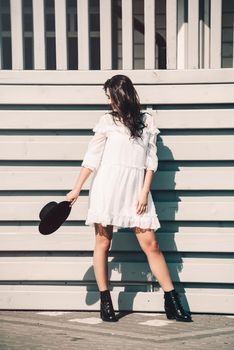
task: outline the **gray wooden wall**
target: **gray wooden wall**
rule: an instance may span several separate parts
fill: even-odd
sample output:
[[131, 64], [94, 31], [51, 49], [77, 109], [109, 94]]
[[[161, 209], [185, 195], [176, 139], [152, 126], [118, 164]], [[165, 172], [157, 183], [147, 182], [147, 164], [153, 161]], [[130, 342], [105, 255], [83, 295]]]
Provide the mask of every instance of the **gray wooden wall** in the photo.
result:
[[[120, 71], [60, 71], [0, 71], [0, 118], [1, 122], [0, 173], [0, 309], [24, 309], [99, 310], [99, 294], [94, 275], [92, 261], [95, 233], [89, 226], [85, 226], [91, 175], [87, 182], [66, 223], [51, 236], [43, 236], [38, 231], [39, 211], [47, 202], [64, 200], [66, 193], [71, 190], [79, 173], [81, 163], [92, 134], [92, 129], [102, 113], [108, 108], [102, 85], [105, 80]], [[132, 79], [139, 94], [143, 109], [153, 108], [160, 133], [157, 144], [158, 148], [159, 166], [152, 183], [152, 194], [162, 227], [155, 233], [167, 261], [173, 281], [185, 307], [189, 304], [191, 312], [234, 313], [234, 264], [233, 260], [234, 246], [234, 134], [234, 73], [233, 69], [208, 69], [210, 70], [123, 71]], [[116, 310], [153, 311], [163, 311], [163, 291], [151, 273], [144, 254], [141, 250], [131, 229], [122, 229], [114, 234], [108, 259], [110, 288]]]

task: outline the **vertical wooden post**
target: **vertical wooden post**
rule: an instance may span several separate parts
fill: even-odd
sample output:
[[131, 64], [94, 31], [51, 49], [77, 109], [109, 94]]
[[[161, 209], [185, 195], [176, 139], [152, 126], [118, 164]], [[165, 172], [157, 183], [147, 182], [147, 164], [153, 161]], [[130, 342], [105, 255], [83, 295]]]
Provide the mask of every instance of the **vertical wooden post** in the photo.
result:
[[207, 69], [210, 68], [210, 29], [209, 20], [210, 16], [209, 9], [209, 0], [204, 0], [204, 24], [203, 41], [204, 45], [203, 46], [203, 61], [204, 63], [203, 68]]
[[44, 1], [33, 0], [32, 6], [33, 10], [33, 25], [34, 55], [34, 69], [45, 69], [46, 67], [46, 60], [45, 39], [45, 29], [44, 8]]
[[199, 0], [189, 0], [188, 3], [188, 56], [188, 69], [195, 69], [199, 68]]
[[123, 62], [122, 67], [124, 69], [133, 69], [133, 15], [132, 0], [122, 0], [122, 56], [123, 54], [122, 61]]
[[211, 40], [210, 45], [211, 51], [210, 64], [210, 68], [221, 68], [221, 30], [222, 20], [221, 22], [222, 16], [222, 0], [212, 0], [211, 2], [210, 0], [211, 16], [211, 25], [210, 23], [211, 29]]
[[20, 69], [21, 71], [24, 67], [23, 43], [23, 32], [22, 11], [22, 0], [14, 1], [16, 0], [10, 0], [10, 6], [11, 26], [12, 48], [12, 69], [15, 70]]
[[111, 0], [100, 0], [100, 45], [101, 65], [101, 69], [111, 69], [112, 67], [112, 17]]
[[177, 55], [177, 0], [169, 0], [171, 1], [166, 1], [166, 33], [167, 55], [167, 69], [176, 69], [177, 67], [176, 57]]
[[89, 1], [87, 0], [77, 0], [77, 19], [78, 23], [77, 25], [78, 31], [77, 35], [78, 41], [78, 69], [88, 70], [90, 67], [90, 55], [89, 34]]
[[177, 8], [178, 13], [177, 18], [178, 16], [177, 25], [177, 69], [185, 69], [186, 67], [186, 54], [187, 56], [186, 47], [187, 49], [186, 42], [187, 42], [186, 37], [187, 39], [186, 33], [186, 29], [185, 16], [185, 11], [184, 0], [178, 0], [177, 3], [178, 10]]
[[55, 8], [55, 25], [56, 47], [56, 68], [59, 70], [65, 70], [68, 68], [67, 64], [68, 66], [67, 38], [66, 13], [66, 0], [54, 0]]
[[144, 59], [145, 69], [155, 69], [155, 58], [156, 60], [155, 53], [156, 42], [155, 27], [155, 0], [147, 0], [149, 1], [144, 1], [144, 29], [145, 27], [144, 36]]

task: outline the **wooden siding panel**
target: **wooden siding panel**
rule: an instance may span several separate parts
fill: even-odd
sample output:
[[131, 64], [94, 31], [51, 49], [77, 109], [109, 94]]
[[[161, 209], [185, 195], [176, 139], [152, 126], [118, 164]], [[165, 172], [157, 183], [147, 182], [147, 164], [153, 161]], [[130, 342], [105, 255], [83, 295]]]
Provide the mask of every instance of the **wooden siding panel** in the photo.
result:
[[[106, 104], [106, 97], [102, 90], [101, 86], [94, 86], [82, 85], [74, 86], [70, 85], [64, 86], [54, 85], [15, 85], [13, 86], [8, 84], [0, 87], [0, 104], [17, 104], [21, 105], [27, 104], [30, 98], [30, 104], [43, 104], [47, 105], [52, 104], [61, 104], [65, 105], [74, 104], [84, 104], [91, 105]], [[225, 88], [220, 89], [220, 84], [206, 84], [168, 85], [137, 85], [137, 91], [143, 104], [182, 104], [215, 103], [233, 103], [233, 98], [234, 84], [225, 84]]]
[[[0, 280], [9, 281], [78, 281], [95, 283], [95, 277], [93, 267], [92, 257], [62, 257], [64, 256], [54, 257], [43, 256], [37, 257], [27, 257], [1, 257], [0, 266]], [[181, 258], [179, 262], [167, 262], [171, 277], [173, 282], [189, 283], [234, 283], [234, 264], [233, 259], [223, 259], [221, 262], [220, 259], [204, 258]], [[109, 282], [122, 282], [126, 283], [131, 282], [141, 283], [152, 282], [156, 282], [156, 279], [150, 271], [148, 262], [139, 262], [135, 261], [125, 262], [119, 262], [117, 257], [108, 259], [109, 271], [111, 271], [109, 278]]]
[[[217, 222], [217, 220], [234, 222], [234, 218], [233, 214], [234, 210], [234, 201], [233, 197], [218, 196], [206, 197], [203, 195], [199, 197], [191, 196], [189, 197], [180, 195], [179, 201], [166, 200], [162, 201], [154, 201], [159, 219], [161, 222], [166, 221], [202, 221]], [[43, 206], [51, 200], [51, 196], [41, 194], [39, 198], [32, 195], [22, 196], [16, 196], [12, 199], [11, 197], [2, 195], [0, 203], [0, 220], [4, 221], [5, 220], [9, 221], [13, 220], [22, 221], [31, 220], [35, 221], [39, 220], [39, 212]], [[85, 220], [88, 207], [88, 197], [84, 196], [80, 196], [79, 199], [68, 217], [67, 222], [77, 220]], [[66, 199], [64, 194], [64, 196], [53, 195], [53, 200], [58, 202]]]
[[[14, 110], [12, 109], [3, 110], [5, 109], [0, 110], [1, 130], [8, 130], [16, 129], [21, 130], [63, 130], [80, 131], [81, 134], [83, 130], [91, 131], [103, 113], [109, 112], [106, 110], [82, 110], [60, 109], [56, 110], [46, 109], [40, 110], [42, 109], [33, 109]], [[157, 126], [160, 130], [163, 136], [163, 129], [179, 132], [186, 132], [188, 129], [193, 134], [193, 129], [203, 130], [204, 129], [210, 129], [206, 132], [210, 134], [212, 132], [219, 131], [226, 133], [226, 129], [234, 129], [234, 108], [206, 108], [208, 109], [188, 107], [184, 109], [179, 108], [175, 109], [161, 109], [151, 110], [150, 113], [153, 114], [157, 122]], [[46, 123], [42, 123], [42, 119], [46, 121]]]
[[[0, 309], [8, 309], [57, 310], [100, 310], [99, 291], [87, 290], [87, 286], [73, 286], [65, 285], [59, 286], [53, 285], [41, 286], [35, 285], [30, 286], [26, 285], [17, 286], [13, 285], [0, 285]], [[182, 304], [188, 310], [187, 304], [191, 312], [225, 313], [230, 314], [234, 313], [234, 293], [232, 289], [219, 288], [215, 289], [206, 288], [206, 289], [199, 288], [195, 290], [192, 288], [185, 288], [180, 293]], [[164, 312], [163, 303], [163, 291], [148, 292], [146, 288], [143, 292], [140, 285], [136, 285], [135, 291], [131, 292], [125, 290], [125, 287], [115, 287], [111, 292], [113, 304], [116, 311], [125, 310], [129, 310], [151, 312], [155, 310]], [[91, 302], [87, 304], [87, 294]], [[224, 330], [228, 331], [227, 326]], [[119, 302], [121, 294], [121, 303]]]
[[[79, 252], [88, 251], [92, 253], [94, 248], [95, 240], [95, 235], [92, 228], [81, 226], [70, 226], [63, 225], [53, 234], [46, 237], [40, 234], [37, 228], [28, 226], [28, 232], [22, 231], [17, 231], [17, 227], [1, 227], [0, 236], [0, 251], [4, 252], [19, 251], [30, 252], [35, 251], [50, 252], [63, 251], [68, 252], [72, 251]], [[157, 237], [160, 248], [163, 252], [178, 252], [223, 253], [234, 253], [234, 237], [232, 228], [224, 227], [212, 227], [211, 231], [205, 227], [199, 228], [199, 232], [192, 227], [186, 227], [184, 232], [169, 232], [165, 231], [157, 232]], [[128, 232], [123, 230], [115, 232], [109, 253], [118, 252], [122, 254], [132, 252], [142, 255], [144, 254], [139, 246], [137, 239], [132, 232]]]
[[[81, 167], [79, 166], [43, 166], [36, 166], [31, 165], [27, 166], [1, 166], [0, 177], [0, 190], [35, 190], [40, 191], [55, 190], [66, 190], [74, 183], [80, 171]], [[179, 166], [174, 170], [157, 170], [157, 171], [152, 180], [151, 190], [232, 190], [234, 187], [234, 170], [230, 167], [224, 167], [226, 168], [211, 166], [197, 167], [193, 166], [189, 168], [185, 166]], [[88, 190], [90, 187], [92, 176], [90, 176], [83, 186], [83, 190]], [[37, 181], [39, 177], [41, 181]]]
[[[92, 136], [33, 136], [20, 136], [0, 136], [0, 141], [2, 146], [0, 149], [0, 156], [2, 160], [61, 160], [65, 161], [72, 160], [82, 160], [86, 151], [87, 146]], [[185, 135], [180, 136], [170, 135], [166, 135], [158, 137], [157, 146], [157, 150], [161, 160], [165, 161], [174, 160], [233, 160], [234, 156], [234, 135], [194, 135], [189, 138]]]
[[[170, 85], [185, 85], [189, 84], [194, 85], [198, 84], [200, 85], [204, 84], [207, 85], [232, 83], [234, 82], [234, 70], [231, 68], [226, 68], [224, 69], [204, 69], [196, 70], [192, 69], [180, 70], [134, 70], [128, 69], [124, 70], [124, 74], [128, 75], [133, 82], [138, 88], [138, 85], [166, 85], [170, 88]], [[85, 85], [100, 85], [98, 88], [102, 86], [106, 79], [115, 74], [123, 74], [123, 70], [119, 70], [109, 71], [105, 70], [101, 71], [93, 71], [89, 70], [83, 71], [20, 71], [2, 70], [0, 73], [0, 84], [23, 85], [32, 85], [37, 84], [54, 86], [56, 84], [65, 85], [73, 85], [73, 87]]]
[[[0, 72], [1, 134], [0, 159], [1, 163], [0, 180], [1, 199], [0, 204], [0, 281], [0, 307], [4, 309], [54, 309], [98, 309], [98, 304], [88, 305], [86, 301], [88, 280], [94, 297], [98, 300], [98, 291], [93, 272], [92, 257], [95, 240], [94, 228], [84, 225], [88, 206], [88, 193], [81, 194], [66, 223], [50, 236], [43, 236], [38, 232], [39, 213], [43, 205], [52, 200], [61, 201], [72, 187], [80, 171], [80, 165], [92, 133], [92, 129], [107, 106], [102, 87], [104, 79], [110, 77], [110, 72], [103, 71], [101, 75], [96, 72], [43, 72], [28, 72], [11, 74]], [[184, 72], [125, 71], [134, 81], [142, 103], [154, 108], [153, 113], [161, 133], [157, 139], [159, 168], [153, 179], [151, 190], [158, 216], [162, 226], [156, 233], [160, 247], [165, 254], [169, 268], [185, 302], [185, 291], [192, 312], [233, 312], [233, 263], [234, 241], [233, 228], [234, 222], [233, 177], [233, 95], [234, 79], [233, 70], [222, 70], [199, 71], [194, 74], [194, 70]], [[111, 272], [110, 279], [112, 283], [116, 302], [121, 289], [116, 284], [123, 282], [123, 291], [130, 283], [134, 292], [124, 292], [122, 307], [126, 309], [158, 311], [163, 310], [162, 290], [158, 292], [155, 304], [156, 279], [151, 274], [143, 253], [132, 231], [123, 229], [113, 235], [109, 261]], [[91, 175], [82, 189], [88, 191], [92, 180]], [[134, 297], [134, 304], [128, 301]]]

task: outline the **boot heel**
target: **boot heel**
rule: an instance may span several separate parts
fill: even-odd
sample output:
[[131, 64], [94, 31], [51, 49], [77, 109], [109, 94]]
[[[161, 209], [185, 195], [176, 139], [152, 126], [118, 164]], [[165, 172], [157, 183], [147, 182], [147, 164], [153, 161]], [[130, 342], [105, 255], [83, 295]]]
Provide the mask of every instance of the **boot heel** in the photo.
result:
[[105, 291], [103, 291], [99, 294], [101, 294], [100, 311], [100, 318], [104, 321], [110, 322], [114, 322], [118, 321], [117, 317], [116, 317], [112, 302], [112, 301], [109, 289]]
[[165, 307], [165, 311], [166, 313], [167, 319], [175, 319], [175, 315], [173, 314], [169, 308]]

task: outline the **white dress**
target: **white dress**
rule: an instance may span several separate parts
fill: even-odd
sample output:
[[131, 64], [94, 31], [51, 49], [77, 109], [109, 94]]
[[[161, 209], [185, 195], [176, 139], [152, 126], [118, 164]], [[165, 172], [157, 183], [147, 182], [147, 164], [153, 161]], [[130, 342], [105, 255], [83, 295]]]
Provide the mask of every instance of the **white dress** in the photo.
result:
[[113, 231], [118, 231], [119, 228], [133, 227], [148, 228], [156, 230], [161, 227], [158, 218], [152, 197], [151, 192], [148, 193], [148, 202], [145, 213], [139, 214], [136, 213], [137, 201], [143, 185], [145, 173], [144, 169], [152, 169], [155, 173], [158, 167], [158, 162], [156, 141], [157, 136], [160, 132], [156, 125], [154, 117], [148, 112], [143, 115], [147, 125], [143, 130], [143, 141], [139, 138], [135, 139], [130, 138], [131, 135], [129, 129], [122, 123], [115, 118], [115, 123], [111, 114], [107, 113], [101, 116], [98, 122], [93, 129], [95, 133], [90, 141], [81, 166], [89, 168], [94, 171], [89, 193], [88, 210], [87, 216], [85, 224], [94, 227], [94, 223], [100, 223], [104, 226], [113, 225]]

